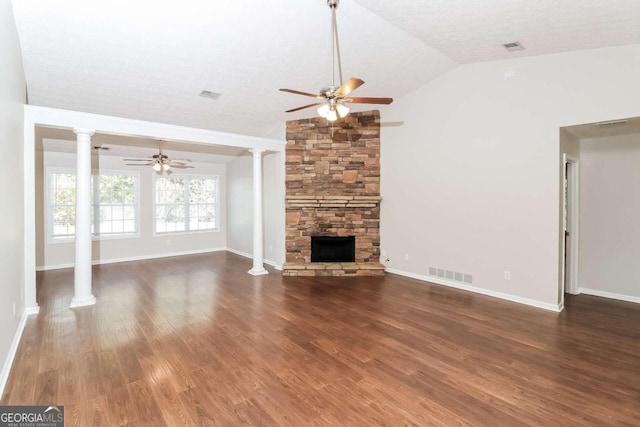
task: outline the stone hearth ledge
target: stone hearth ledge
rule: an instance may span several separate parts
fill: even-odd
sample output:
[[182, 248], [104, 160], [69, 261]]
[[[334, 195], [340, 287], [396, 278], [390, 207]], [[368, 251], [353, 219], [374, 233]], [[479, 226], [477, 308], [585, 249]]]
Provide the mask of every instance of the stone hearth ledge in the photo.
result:
[[385, 270], [385, 266], [380, 263], [364, 263], [342, 262], [328, 262], [302, 263], [286, 262], [283, 267], [283, 276], [374, 276], [384, 276]]
[[299, 195], [288, 195], [286, 198], [286, 207], [295, 209], [296, 208], [359, 208], [376, 207], [381, 201], [381, 196], [343, 196], [329, 195], [321, 196]]

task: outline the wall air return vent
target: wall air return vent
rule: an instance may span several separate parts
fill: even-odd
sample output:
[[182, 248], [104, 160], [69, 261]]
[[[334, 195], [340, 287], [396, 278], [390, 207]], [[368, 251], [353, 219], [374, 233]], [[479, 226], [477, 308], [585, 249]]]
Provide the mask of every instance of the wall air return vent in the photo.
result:
[[595, 123], [596, 126], [602, 128], [607, 128], [617, 126], [626, 125], [628, 122], [628, 120], [624, 119], [620, 120], [617, 120]]
[[506, 50], [510, 52], [524, 50], [524, 47], [518, 42], [509, 42], [511, 43], [507, 43], [503, 44], [503, 46]]
[[472, 284], [472, 275], [445, 269], [430, 266], [428, 269], [428, 275], [433, 277], [437, 277], [452, 281], [469, 284]]

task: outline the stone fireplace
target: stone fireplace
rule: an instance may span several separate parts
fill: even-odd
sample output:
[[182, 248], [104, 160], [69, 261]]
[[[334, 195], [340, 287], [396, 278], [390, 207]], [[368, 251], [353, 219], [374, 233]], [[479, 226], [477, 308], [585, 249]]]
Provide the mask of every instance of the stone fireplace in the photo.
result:
[[[380, 116], [378, 111], [352, 113], [332, 125], [321, 117], [287, 122], [286, 173], [286, 262], [283, 268], [283, 276], [384, 276], [384, 266], [379, 263], [380, 249], [379, 223], [380, 213]], [[355, 240], [353, 260], [342, 257], [319, 262], [312, 261], [312, 242], [330, 242], [332, 237], [347, 239], [335, 239], [335, 243]]]

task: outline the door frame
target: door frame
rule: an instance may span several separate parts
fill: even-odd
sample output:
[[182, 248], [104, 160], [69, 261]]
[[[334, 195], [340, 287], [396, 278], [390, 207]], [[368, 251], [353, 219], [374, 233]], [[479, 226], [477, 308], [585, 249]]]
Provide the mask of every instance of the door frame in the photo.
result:
[[[566, 205], [571, 207], [566, 214], [569, 236], [569, 244], [572, 250], [567, 259], [566, 255], [566, 239], [562, 235], [562, 277], [561, 284], [562, 288], [561, 296], [564, 305], [564, 292], [576, 295], [580, 294], [579, 277], [579, 212], [580, 208], [579, 199], [579, 159], [566, 153], [563, 153], [563, 183], [567, 180], [568, 191], [564, 192], [564, 186], [563, 184], [562, 198], [563, 220], [562, 233], [565, 229], [564, 225], [564, 210]], [[569, 200], [565, 200], [568, 196]]]

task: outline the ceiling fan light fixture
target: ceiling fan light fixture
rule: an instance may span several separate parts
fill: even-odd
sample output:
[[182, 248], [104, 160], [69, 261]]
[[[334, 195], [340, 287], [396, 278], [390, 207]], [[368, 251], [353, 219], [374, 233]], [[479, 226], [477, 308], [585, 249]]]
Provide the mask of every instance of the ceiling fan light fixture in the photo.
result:
[[170, 165], [166, 163], [165, 162], [162, 166], [163, 170], [165, 171], [169, 171], [170, 169]]
[[161, 167], [160, 163], [155, 163], [153, 166], [153, 170], [157, 172], [160, 172], [161, 171]]
[[322, 117], [327, 117], [327, 115], [330, 111], [330, 107], [329, 104], [322, 104], [317, 110], [318, 114]]
[[349, 114], [350, 109], [346, 106], [345, 105], [340, 103], [336, 107], [337, 112], [340, 118], [343, 118]]
[[[317, 110], [318, 114], [323, 117], [332, 122], [337, 120], [338, 116], [341, 118], [348, 116], [350, 109], [342, 103], [347, 102], [361, 104], [382, 104], [387, 105], [393, 102], [393, 98], [357, 97], [350, 97], [350, 94], [364, 84], [364, 81], [358, 78], [351, 77], [345, 82], [343, 79], [341, 57], [336, 17], [336, 10], [339, 4], [339, 0], [326, 0], [331, 12], [331, 85], [321, 89], [319, 94], [315, 94], [291, 89], [281, 88], [280, 91], [304, 96], [322, 100], [324, 101], [317, 102], [300, 107], [286, 110], [287, 113], [294, 112], [313, 107], [321, 106]], [[336, 73], [339, 80], [339, 86], [336, 81]]]

